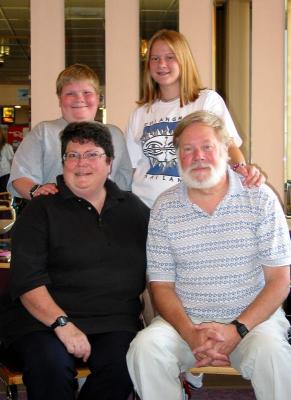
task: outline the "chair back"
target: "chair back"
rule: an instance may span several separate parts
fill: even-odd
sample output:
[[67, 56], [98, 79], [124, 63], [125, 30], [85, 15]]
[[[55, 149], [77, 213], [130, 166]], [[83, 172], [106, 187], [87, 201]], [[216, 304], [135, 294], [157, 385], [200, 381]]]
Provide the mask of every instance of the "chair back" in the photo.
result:
[[12, 227], [16, 219], [16, 213], [13, 207], [11, 206], [0, 205], [0, 237], [2, 234], [2, 238], [4, 237], [3, 235], [7, 233]]
[[5, 200], [9, 202], [10, 204], [11, 206], [13, 202], [13, 198], [10, 192], [0, 192], [0, 200]]
[[0, 206], [4, 206], [9, 207], [11, 206], [11, 202], [8, 200], [1, 200], [0, 198]]

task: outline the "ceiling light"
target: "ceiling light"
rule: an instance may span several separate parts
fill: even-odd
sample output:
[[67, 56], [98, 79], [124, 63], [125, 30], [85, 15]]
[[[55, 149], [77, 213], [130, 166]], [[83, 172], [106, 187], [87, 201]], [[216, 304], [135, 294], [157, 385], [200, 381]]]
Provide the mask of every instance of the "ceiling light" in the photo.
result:
[[148, 40], [144, 39], [142, 39], [140, 45], [140, 51], [142, 59], [145, 59], [146, 53], [147, 55], [148, 47]]
[[4, 63], [4, 57], [9, 56], [10, 54], [10, 46], [8, 44], [9, 42], [3, 38], [1, 38], [0, 41], [0, 63]]
[[10, 48], [9, 46], [5, 46], [1, 45], [0, 48], [0, 55], [3, 56], [9, 56], [10, 54]]

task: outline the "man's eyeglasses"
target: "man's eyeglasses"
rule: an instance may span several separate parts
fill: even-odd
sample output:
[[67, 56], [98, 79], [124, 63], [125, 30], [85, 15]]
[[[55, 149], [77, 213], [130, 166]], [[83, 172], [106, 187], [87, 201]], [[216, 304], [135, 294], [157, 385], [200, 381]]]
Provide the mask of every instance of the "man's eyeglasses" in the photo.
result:
[[69, 162], [73, 163], [77, 163], [79, 160], [84, 159], [90, 162], [92, 162], [101, 159], [102, 156], [106, 155], [106, 153], [100, 153], [96, 151], [88, 151], [82, 154], [77, 152], [68, 152], [63, 155], [63, 160]]

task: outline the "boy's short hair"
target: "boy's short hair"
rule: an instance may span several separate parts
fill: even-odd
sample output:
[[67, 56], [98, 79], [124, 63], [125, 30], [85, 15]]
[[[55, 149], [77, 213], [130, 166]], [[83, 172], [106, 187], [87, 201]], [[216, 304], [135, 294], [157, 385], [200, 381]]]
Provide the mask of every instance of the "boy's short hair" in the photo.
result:
[[99, 93], [99, 79], [96, 73], [88, 66], [84, 64], [74, 64], [61, 71], [57, 78], [56, 83], [56, 94], [60, 97], [64, 85], [77, 81], [88, 81], [92, 85], [98, 95]]

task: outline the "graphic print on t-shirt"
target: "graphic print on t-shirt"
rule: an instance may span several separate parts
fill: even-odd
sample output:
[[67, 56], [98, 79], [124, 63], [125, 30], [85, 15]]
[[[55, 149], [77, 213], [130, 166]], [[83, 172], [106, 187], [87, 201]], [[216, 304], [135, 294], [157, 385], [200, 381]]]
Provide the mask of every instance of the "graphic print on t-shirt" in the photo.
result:
[[146, 174], [173, 176], [179, 177], [177, 162], [176, 151], [173, 144], [173, 133], [178, 121], [171, 122], [167, 121], [161, 121], [159, 122], [155, 122], [144, 127], [143, 134], [141, 138], [142, 147], [142, 151], [149, 161], [150, 167]]

